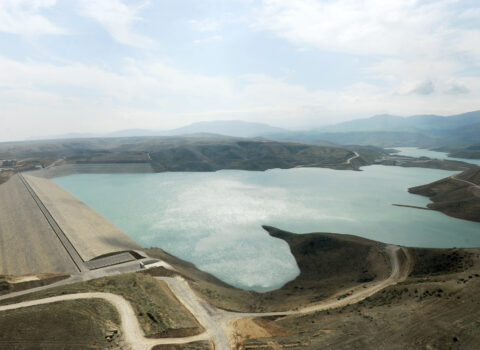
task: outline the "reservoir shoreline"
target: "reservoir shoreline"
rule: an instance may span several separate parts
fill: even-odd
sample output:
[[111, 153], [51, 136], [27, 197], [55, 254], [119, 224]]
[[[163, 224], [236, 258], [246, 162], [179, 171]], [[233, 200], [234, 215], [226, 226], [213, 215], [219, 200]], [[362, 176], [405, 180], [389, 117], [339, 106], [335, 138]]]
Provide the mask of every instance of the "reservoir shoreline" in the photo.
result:
[[[429, 182], [437, 170], [378, 166], [370, 166], [359, 172], [342, 172], [328, 169], [302, 168], [284, 170], [278, 169], [257, 172], [228, 170], [204, 173], [168, 172], [159, 174], [129, 175], [122, 170], [122, 176], [76, 174], [72, 177], [54, 178], [55, 182], [66, 188], [127, 233], [143, 247], [159, 247], [184, 260], [191, 261], [201, 269], [241, 288], [260, 291], [274, 290], [298, 274], [294, 260], [284, 243], [266, 236], [260, 226], [266, 224], [293, 232], [335, 232], [354, 235], [392, 244], [435, 248], [470, 247], [478, 246], [478, 235], [473, 235], [475, 224], [449, 218], [433, 211], [422, 210], [430, 216], [422, 219], [424, 214], [412, 214], [405, 210], [390, 209], [393, 203], [405, 203], [412, 206], [427, 206], [429, 200], [420, 196], [412, 196], [406, 189], [415, 184]], [[357, 199], [347, 206], [327, 208], [311, 206], [310, 200], [318, 201], [323, 195], [317, 195], [313, 188], [303, 188], [291, 187], [292, 181], [297, 184], [300, 177], [315, 186], [328, 187], [330, 177], [341, 184], [349, 197], [366, 179], [376, 187], [384, 186], [387, 195], [393, 190], [402, 194], [400, 198], [384, 196], [384, 191], [366, 192], [363, 199]], [[373, 212], [382, 219], [381, 236], [367, 225]], [[302, 202], [309, 211], [308, 217], [318, 217], [316, 221], [303, 223], [299, 227], [295, 222], [303, 212]], [[417, 234], [422, 220], [428, 222], [427, 234]], [[403, 178], [406, 174], [411, 179], [409, 184], [396, 183], [395, 177]], [[253, 261], [253, 256], [260, 257], [261, 262], [255, 266], [243, 262]], [[361, 211], [359, 219], [350, 215], [350, 210]], [[452, 173], [440, 170], [440, 175], [434, 175], [439, 178]], [[365, 199], [381, 209], [365, 206]], [[449, 232], [458, 232], [454, 240], [448, 238]], [[469, 235], [464, 235], [464, 226], [471, 226]], [[304, 190], [311, 198], [306, 201], [302, 194]], [[203, 221], [199, 223], [192, 214], [201, 216]], [[406, 228], [398, 224], [405, 221], [411, 226]], [[289, 195], [285, 197], [289, 192], [295, 196], [292, 203]], [[288, 272], [288, 277], [279, 277]], [[399, 217], [390, 218], [391, 213]], [[380, 174], [384, 180], [378, 181]], [[81, 172], [82, 166], [75, 170]], [[378, 203], [379, 198], [386, 199]], [[324, 226], [330, 221], [330, 227]]]

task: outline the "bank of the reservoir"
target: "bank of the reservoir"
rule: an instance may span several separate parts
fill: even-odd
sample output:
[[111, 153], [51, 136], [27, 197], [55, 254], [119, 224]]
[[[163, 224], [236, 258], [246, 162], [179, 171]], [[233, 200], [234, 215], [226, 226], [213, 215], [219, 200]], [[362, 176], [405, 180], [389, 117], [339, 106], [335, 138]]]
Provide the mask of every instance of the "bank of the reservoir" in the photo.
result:
[[451, 218], [438, 212], [391, 206], [397, 204], [425, 207], [430, 201], [426, 198], [407, 193], [409, 187], [434, 181], [454, 173], [449, 171], [431, 169], [369, 166], [359, 173], [315, 168], [309, 169], [271, 170], [264, 172], [238, 171], [221, 171], [213, 173], [109, 174], [80, 174], [53, 179], [115, 224], [144, 247], [159, 246], [173, 254], [194, 263], [199, 267], [236, 286], [258, 290], [270, 290], [278, 287], [298, 274], [298, 268], [285, 242], [266, 236], [260, 225], [266, 224], [295, 232], [337, 232], [357, 235], [384, 242], [410, 246], [433, 247], [465, 247], [480, 246], [480, 224]]
[[480, 159], [458, 158], [448, 156], [447, 152], [434, 151], [426, 149], [414, 147], [399, 147], [394, 149], [399, 152], [395, 154], [406, 156], [419, 158], [417, 157], [427, 157], [433, 159], [449, 160], [454, 161], [459, 161], [476, 165], [480, 167]]

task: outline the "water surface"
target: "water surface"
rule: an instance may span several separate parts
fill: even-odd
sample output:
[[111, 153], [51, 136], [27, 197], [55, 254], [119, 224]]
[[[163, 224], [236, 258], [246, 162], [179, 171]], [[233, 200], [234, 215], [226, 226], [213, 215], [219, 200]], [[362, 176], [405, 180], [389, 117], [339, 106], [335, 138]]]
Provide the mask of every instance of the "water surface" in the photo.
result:
[[407, 193], [408, 187], [427, 183], [449, 176], [454, 172], [432, 169], [392, 167], [394, 166], [367, 166], [360, 172], [313, 168], [300, 168], [285, 170], [276, 169], [263, 172], [225, 170], [212, 173], [106, 174], [81, 174], [58, 178], [53, 180], [110, 220], [144, 247], [158, 246], [175, 255], [194, 263], [200, 268], [235, 286], [261, 291], [278, 288], [300, 273], [285, 241], [270, 237], [260, 226], [266, 224], [299, 233], [316, 232], [329, 232], [353, 234], [384, 242], [412, 246], [433, 247], [480, 246], [480, 224], [449, 217], [439, 212], [392, 206], [392, 202], [425, 207], [429, 198]]
[[460, 161], [473, 164], [480, 166], [480, 159], [473, 159], [461, 158], [449, 157], [447, 152], [443, 152], [433, 151], [431, 150], [413, 147], [397, 147], [396, 150], [401, 151], [395, 154], [413, 157], [426, 157], [434, 159], [451, 160], [456, 161]]

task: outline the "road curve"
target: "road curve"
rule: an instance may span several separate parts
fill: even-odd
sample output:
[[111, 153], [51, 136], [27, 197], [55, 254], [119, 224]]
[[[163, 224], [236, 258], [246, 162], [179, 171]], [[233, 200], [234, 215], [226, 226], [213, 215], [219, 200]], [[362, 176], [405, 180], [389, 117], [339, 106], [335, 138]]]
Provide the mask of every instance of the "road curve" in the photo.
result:
[[359, 157], [360, 155], [355, 151], [353, 151], [355, 155], [354, 156], [349, 158], [345, 163], [346, 164], [351, 164], [351, 161]]
[[134, 311], [129, 302], [122, 297], [111, 293], [93, 292], [86, 293], [70, 294], [23, 302], [4, 306], [0, 306], [0, 311], [4, 311], [41, 305], [64, 301], [83, 299], [102, 299], [113, 305], [116, 309], [120, 317], [121, 323], [121, 328], [125, 342], [129, 345], [132, 350], [150, 350], [154, 345], [169, 344], [182, 344], [202, 340], [206, 340], [209, 338], [207, 333], [203, 333], [199, 335], [195, 336], [179, 338], [170, 338], [154, 339], [146, 338], [141, 328]]
[[205, 329], [204, 333], [192, 337], [154, 339], [146, 338], [139, 324], [134, 311], [129, 302], [122, 297], [114, 294], [97, 292], [83, 293], [63, 295], [2, 306], [0, 306], [0, 312], [3, 311], [52, 303], [61, 301], [94, 298], [102, 299], [112, 304], [118, 311], [121, 321], [121, 327], [125, 341], [134, 350], [150, 350], [154, 345], [167, 344], [183, 344], [201, 340], [212, 340], [216, 350], [226, 350], [236, 348], [232, 336], [234, 331], [233, 324], [237, 319], [256, 317], [297, 315], [341, 307], [359, 302], [383, 289], [406, 279], [410, 272], [413, 262], [407, 248], [387, 244], [386, 251], [390, 258], [392, 271], [389, 277], [382, 281], [370, 284], [366, 289], [362, 286], [351, 288], [346, 292], [351, 294], [342, 299], [337, 298], [347, 291], [343, 291], [320, 303], [298, 309], [279, 312], [253, 313], [246, 313], [230, 312], [218, 309], [200, 298], [190, 287], [186, 280], [180, 277], [156, 277], [156, 279], [164, 281], [179, 300], [194, 316]]
[[[157, 277], [158, 280], [165, 281], [180, 301], [197, 319], [206, 330], [208, 335], [213, 341], [217, 350], [226, 350], [235, 348], [234, 340], [232, 336], [234, 332], [233, 323], [237, 320], [243, 318], [274, 316], [282, 316], [304, 314], [324, 310], [342, 307], [350, 304], [354, 304], [359, 302], [387, 287], [395, 284], [406, 279], [411, 271], [413, 261], [410, 256], [407, 248], [391, 245], [387, 245], [385, 249], [390, 259], [392, 272], [388, 278], [379, 282], [372, 283], [365, 288], [361, 285], [351, 288], [347, 291], [343, 291], [320, 303], [294, 310], [290, 310], [278, 312], [252, 313], [248, 313], [230, 312], [219, 309], [201, 299], [190, 287], [186, 280], [180, 277]], [[339, 295], [345, 294], [345, 292], [350, 292], [351, 294], [344, 298], [338, 299]]]
[[206, 330], [209, 337], [213, 342], [215, 346], [215, 349], [222, 350], [230, 349], [230, 343], [228, 338], [221, 326], [221, 322], [217, 322], [220, 317], [220, 320], [225, 312], [214, 307], [203, 300], [192, 290], [187, 282], [182, 277], [156, 277], [156, 279], [166, 282], [171, 290], [179, 300], [194, 316], [197, 320]]
[[460, 174], [457, 174], [450, 176], [451, 179], [465, 183], [476, 188], [480, 188], [480, 185], [477, 184], [469, 181], [457, 178], [457, 176]]
[[[337, 297], [343, 293], [339, 293], [321, 303], [299, 309], [296, 313], [307, 313], [342, 307], [350, 304], [354, 304], [359, 302], [387, 287], [393, 285], [406, 279], [410, 273], [411, 263], [411, 259], [407, 249], [402, 247], [388, 245], [386, 249], [390, 257], [392, 269], [390, 276], [384, 280], [373, 284], [365, 288], [358, 286], [351, 295], [348, 296], [339, 300]], [[402, 264], [400, 261], [399, 255], [403, 255], [406, 261]]]
[[[242, 313], [224, 312], [224, 316], [222, 321], [225, 332], [229, 333], [231, 342], [231, 349], [236, 348], [235, 340], [233, 336], [234, 331], [233, 323], [239, 319], [243, 318], [296, 315], [304, 314], [338, 308], [357, 303], [387, 287], [393, 285], [406, 279], [410, 273], [413, 264], [413, 260], [410, 255], [407, 248], [391, 245], [386, 245], [386, 251], [390, 258], [392, 271], [388, 278], [379, 282], [370, 284], [367, 288], [363, 288], [364, 285], [351, 288], [347, 291], [342, 291], [327, 299], [319, 303], [298, 309], [281, 312], [249, 313]], [[340, 299], [338, 297], [343, 294], [347, 294], [345, 292], [352, 294]]]

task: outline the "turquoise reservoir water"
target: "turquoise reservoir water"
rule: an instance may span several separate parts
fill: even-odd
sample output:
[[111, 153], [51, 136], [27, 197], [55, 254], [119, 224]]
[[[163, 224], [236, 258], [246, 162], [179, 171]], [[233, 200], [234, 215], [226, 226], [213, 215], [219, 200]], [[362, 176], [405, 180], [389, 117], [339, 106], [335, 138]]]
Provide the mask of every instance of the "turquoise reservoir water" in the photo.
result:
[[460, 158], [448, 157], [448, 153], [442, 152], [432, 151], [427, 149], [423, 149], [414, 147], [400, 147], [395, 149], [399, 151], [398, 155], [401, 155], [413, 157], [426, 157], [434, 159], [441, 159], [458, 161], [462, 161], [468, 163], [474, 164], [480, 166], [480, 159], [472, 159]]
[[411, 246], [433, 247], [480, 246], [480, 224], [452, 218], [438, 212], [392, 206], [393, 203], [424, 206], [429, 202], [428, 198], [407, 193], [408, 187], [427, 183], [449, 176], [453, 173], [443, 170], [382, 166], [368, 166], [360, 172], [312, 168], [299, 168], [287, 170], [274, 169], [265, 172], [223, 171], [212, 173], [107, 174], [82, 174], [58, 178], [53, 180], [89, 205], [123, 230], [144, 247], [157, 246], [196, 264], [200, 268], [235, 286], [260, 291], [275, 289], [292, 279], [300, 272], [286, 242], [270, 237], [261, 227], [262, 223], [298, 233], [317, 232], [329, 232], [353, 234], [385, 242]]

